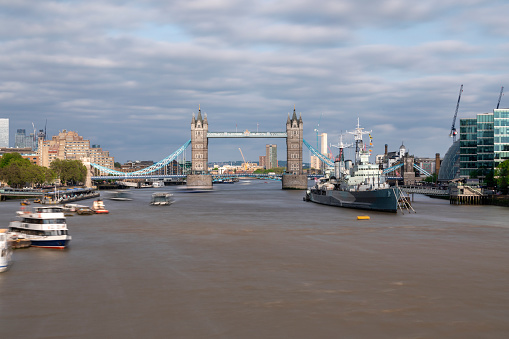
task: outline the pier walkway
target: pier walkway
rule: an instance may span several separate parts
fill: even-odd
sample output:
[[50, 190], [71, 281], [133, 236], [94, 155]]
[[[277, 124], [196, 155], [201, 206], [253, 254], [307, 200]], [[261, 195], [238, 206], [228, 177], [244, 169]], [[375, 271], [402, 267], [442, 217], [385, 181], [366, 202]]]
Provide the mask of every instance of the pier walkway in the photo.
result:
[[430, 196], [443, 197], [449, 197], [450, 193], [448, 188], [443, 189], [443, 188], [430, 187], [422, 186], [399, 186], [400, 189], [404, 192], [408, 194], [421, 194]]

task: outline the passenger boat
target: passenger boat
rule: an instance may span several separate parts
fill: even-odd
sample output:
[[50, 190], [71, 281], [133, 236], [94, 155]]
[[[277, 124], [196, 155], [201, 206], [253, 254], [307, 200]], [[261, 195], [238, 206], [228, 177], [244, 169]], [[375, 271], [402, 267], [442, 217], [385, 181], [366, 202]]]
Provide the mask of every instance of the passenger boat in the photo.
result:
[[57, 206], [49, 206], [47, 207], [36, 207], [31, 211], [22, 210], [17, 212], [18, 216], [21, 220], [11, 221], [9, 227], [9, 232], [13, 235], [21, 239], [26, 239], [31, 241], [31, 246], [37, 247], [62, 249], [66, 248], [71, 240], [71, 236], [69, 235], [63, 207]]
[[153, 192], [152, 197], [150, 204], [156, 206], [158, 206], [169, 205], [173, 203], [173, 195], [169, 193], [154, 193]]
[[105, 208], [104, 201], [103, 203], [102, 199], [98, 199], [93, 202], [92, 210], [97, 214], [107, 214], [110, 212]]
[[5, 271], [9, 268], [12, 263], [12, 248], [9, 242], [8, 236], [7, 229], [0, 229], [0, 272], [4, 272]]
[[370, 153], [363, 142], [362, 135], [371, 133], [363, 130], [358, 122], [355, 132], [351, 132], [355, 137], [355, 160], [352, 165], [352, 160], [345, 161], [343, 149], [352, 145], [344, 145], [341, 140], [339, 147], [340, 153], [334, 164], [334, 174], [319, 180], [314, 187], [308, 189], [304, 200], [327, 205], [342, 207], [390, 212], [397, 212], [399, 206], [398, 201], [401, 197], [401, 193], [398, 188], [390, 188], [377, 164], [369, 163], [369, 157]]

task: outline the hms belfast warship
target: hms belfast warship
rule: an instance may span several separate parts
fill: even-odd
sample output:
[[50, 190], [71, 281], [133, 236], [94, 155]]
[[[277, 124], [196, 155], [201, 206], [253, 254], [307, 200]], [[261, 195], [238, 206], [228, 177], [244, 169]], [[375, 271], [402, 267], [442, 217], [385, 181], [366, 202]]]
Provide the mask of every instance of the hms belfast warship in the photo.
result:
[[350, 160], [344, 161], [344, 148], [348, 146], [343, 144], [342, 139], [338, 145], [340, 152], [334, 163], [334, 175], [321, 179], [312, 187], [307, 190], [304, 200], [332, 206], [390, 212], [397, 212], [398, 206], [398, 199], [400, 198], [399, 189], [390, 187], [378, 166], [369, 162], [370, 152], [366, 149], [366, 145], [363, 141], [363, 134], [370, 134], [362, 128], [358, 122], [357, 127], [354, 132], [348, 132], [354, 135], [355, 139], [355, 161]]

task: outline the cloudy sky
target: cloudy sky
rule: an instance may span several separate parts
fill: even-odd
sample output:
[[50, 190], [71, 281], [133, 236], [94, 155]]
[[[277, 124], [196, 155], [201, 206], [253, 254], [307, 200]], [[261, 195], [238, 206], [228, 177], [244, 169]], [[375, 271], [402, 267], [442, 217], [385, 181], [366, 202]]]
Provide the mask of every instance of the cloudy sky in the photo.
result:
[[[316, 145], [316, 129], [329, 135], [329, 142], [336, 144], [340, 133], [354, 128], [359, 117], [362, 126], [372, 131], [375, 153], [382, 153], [386, 143], [394, 151], [404, 142], [411, 153], [420, 156], [444, 155], [452, 142], [449, 136], [460, 87], [464, 85], [458, 118], [473, 117], [478, 113], [490, 112], [496, 107], [501, 87], [509, 77], [509, 29], [507, 23], [509, 4], [506, 0], [261, 0], [255, 1], [233, 0], [108, 0], [66, 1], [0, 0], [0, 117], [10, 118], [11, 146], [17, 129], [43, 128], [46, 121], [48, 135], [53, 136], [63, 129], [76, 131], [94, 144], [99, 144], [120, 162], [128, 160], [161, 160], [190, 139], [190, 122], [199, 105], [208, 116], [209, 131], [284, 131], [288, 113], [295, 109], [303, 117], [305, 140]], [[286, 159], [284, 140], [276, 139], [211, 139], [209, 161], [241, 160], [239, 146], [248, 160], [257, 161], [267, 143], [278, 143], [278, 159]], [[509, 98], [502, 97], [501, 107], [509, 107]], [[305, 162], [310, 152], [304, 151]]]

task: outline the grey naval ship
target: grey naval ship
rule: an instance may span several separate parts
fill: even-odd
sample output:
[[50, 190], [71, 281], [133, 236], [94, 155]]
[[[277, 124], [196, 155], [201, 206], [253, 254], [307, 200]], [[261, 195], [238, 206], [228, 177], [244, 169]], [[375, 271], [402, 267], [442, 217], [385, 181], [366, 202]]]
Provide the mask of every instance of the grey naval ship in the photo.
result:
[[355, 139], [355, 161], [350, 160], [344, 161], [344, 148], [354, 145], [344, 145], [341, 138], [340, 143], [337, 147], [339, 148], [339, 156], [335, 159], [334, 166], [334, 174], [321, 179], [312, 187], [307, 190], [304, 200], [332, 206], [390, 212], [397, 212], [400, 195], [399, 189], [390, 187], [378, 166], [369, 162], [370, 151], [366, 149], [366, 145], [363, 141], [363, 135], [371, 133], [361, 128], [358, 121], [357, 127], [354, 132], [348, 132], [354, 135]]

